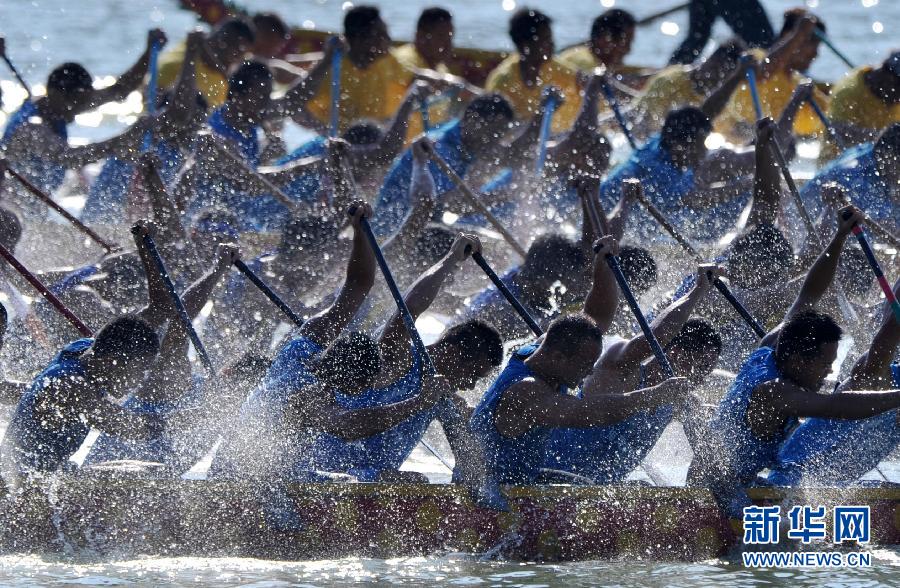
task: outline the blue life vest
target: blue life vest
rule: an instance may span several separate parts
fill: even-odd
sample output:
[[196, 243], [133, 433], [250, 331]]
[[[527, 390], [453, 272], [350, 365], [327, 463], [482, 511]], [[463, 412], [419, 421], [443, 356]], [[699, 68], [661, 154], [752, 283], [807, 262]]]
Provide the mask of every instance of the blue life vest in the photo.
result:
[[[121, 218], [124, 211], [124, 206], [128, 192], [136, 173], [135, 166], [132, 162], [123, 160], [116, 157], [111, 157], [105, 161], [99, 174], [90, 188], [81, 216], [83, 221], [106, 222]], [[158, 170], [161, 178], [167, 184], [171, 183], [175, 178], [184, 161], [184, 156], [178, 147], [165, 141], [159, 140], [154, 143], [155, 154], [159, 157], [161, 164]]]
[[[374, 481], [380, 471], [398, 469], [410, 454], [436, 415], [433, 407], [412, 416], [390, 429], [367, 438], [352, 442], [346, 441], [327, 433], [320, 434], [307, 451], [309, 458], [308, 469], [347, 473], [367, 482]], [[356, 396], [339, 393], [335, 394], [337, 403], [347, 409], [373, 408], [411, 399], [421, 392], [422, 385], [421, 360], [413, 350], [413, 366], [403, 377], [386, 387], [370, 389]]]
[[734, 475], [737, 483], [744, 485], [750, 484], [763, 469], [771, 467], [776, 463], [778, 450], [797, 422], [795, 418], [790, 418], [782, 430], [767, 440], [760, 439], [751, 431], [746, 421], [746, 412], [753, 392], [760, 384], [777, 379], [779, 374], [774, 361], [774, 350], [769, 347], [760, 347], [746, 360], [731, 386], [721, 401], [717, 411], [710, 423], [710, 431], [729, 446], [725, 448], [732, 469], [730, 473]]
[[[37, 155], [32, 155], [23, 161], [14, 161], [10, 164], [26, 178], [45, 192], [51, 193], [61, 186], [65, 177], [66, 168], [61, 164], [44, 159]], [[8, 120], [0, 144], [0, 152], [9, 144], [16, 131], [27, 123], [30, 118], [41, 116], [34, 101], [26, 101]], [[65, 143], [69, 142], [66, 122], [58, 121], [52, 127], [53, 132]]]
[[[308, 202], [314, 202], [321, 188], [320, 175], [317, 171], [306, 171], [302, 173], [296, 173], [292, 179], [281, 188], [284, 192], [299, 201]], [[307, 157], [323, 156], [326, 152], [326, 137], [318, 136], [298, 147], [298, 148], [274, 162], [274, 166], [282, 166]]]
[[[85, 457], [84, 465], [91, 465], [108, 461], [125, 460], [132, 460], [161, 463], [178, 468], [188, 469], [197, 456], [183, 455], [169, 431], [163, 429], [160, 434], [145, 440], [129, 440], [104, 433], [100, 435]], [[197, 407], [201, 401], [205, 378], [198, 376], [194, 376], [190, 389], [186, 393], [171, 401], [154, 402], [132, 395], [123, 403], [123, 408], [137, 415], [156, 415], [164, 419], [180, 411]]]
[[[784, 444], [778, 456], [778, 463], [769, 476], [769, 482], [779, 486], [794, 486], [806, 481], [813, 485], [838, 486], [849, 485], [874, 468], [900, 444], [900, 429], [897, 425], [898, 410], [894, 409], [871, 418], [858, 420], [810, 418], [798, 427]], [[900, 364], [895, 363], [891, 366], [894, 386], [900, 387]]]
[[[619, 422], [610, 425], [585, 428], [562, 428], [554, 430], [548, 443], [544, 467], [574, 473], [590, 478], [598, 484], [614, 484], [622, 481], [642, 462], [673, 418], [675, 408], [669, 404], [652, 410], [640, 411]], [[640, 367], [641, 374], [638, 389], [645, 387], [644, 365]]]
[[872, 143], [865, 143], [846, 150], [841, 156], [825, 165], [813, 178], [803, 186], [800, 192], [805, 205], [811, 214], [818, 214], [822, 209], [821, 189], [826, 183], [835, 182], [843, 187], [854, 203], [864, 210], [869, 218], [885, 225], [889, 230], [900, 231], [900, 216], [897, 212], [898, 203], [892, 200], [890, 188], [879, 172]]
[[[473, 413], [470, 424], [473, 433], [482, 444], [489, 472], [499, 484], [531, 484], [536, 480], [543, 462], [545, 448], [552, 429], [547, 427], [536, 427], [515, 438], [508, 438], [498, 432], [495, 425], [495, 411], [503, 393], [512, 386], [525, 379], [534, 376], [524, 361], [538, 348], [539, 343], [532, 343], [524, 346], [514, 353], [503, 370], [485, 394]], [[561, 388], [558, 393], [566, 394], [565, 388]]]
[[[51, 362], [32, 382], [19, 401], [10, 423], [7, 434], [14, 444], [16, 465], [23, 470], [50, 472], [57, 470], [79, 448], [90, 431], [90, 425], [76, 416], [57, 426], [48, 429], [43, 425], [41, 416], [35, 414], [35, 405], [51, 394], [47, 388], [64, 379], [83, 379], [85, 374], [80, 358], [92, 345], [93, 339], [85, 338], [74, 341], [63, 348]], [[99, 401], [105, 397], [105, 392], [94, 388], [85, 381], [77, 393], [89, 395]]]
[[[377, 236], [382, 237], [390, 235], [397, 231], [411, 208], [409, 200], [409, 189], [411, 184], [413, 161], [411, 149], [407, 149], [393, 164], [387, 174], [380, 190], [374, 207], [376, 213], [371, 222]], [[456, 120], [435, 129], [428, 133], [429, 137], [433, 138], [435, 150], [460, 177], [464, 177], [473, 159], [462, 144], [460, 122]], [[429, 162], [428, 168], [435, 182], [436, 194], [439, 197], [457, 186], [440, 170], [434, 162]], [[438, 209], [442, 208], [439, 201]], [[439, 209], [436, 214], [441, 214]]]

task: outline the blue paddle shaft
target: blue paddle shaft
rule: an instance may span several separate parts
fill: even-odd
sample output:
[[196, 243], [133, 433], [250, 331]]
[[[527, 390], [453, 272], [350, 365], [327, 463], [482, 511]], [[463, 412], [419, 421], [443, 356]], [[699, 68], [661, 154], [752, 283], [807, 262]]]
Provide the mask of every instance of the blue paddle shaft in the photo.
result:
[[252, 270], [241, 260], [239, 259], [234, 262], [235, 267], [249, 280], [274, 304], [293, 322], [299, 327], [304, 324], [303, 318], [298, 315]]
[[341, 82], [341, 65], [343, 54], [342, 50], [338, 49], [334, 51], [332, 58], [331, 77], [331, 97], [329, 137], [338, 137]]
[[810, 106], [823, 125], [829, 135], [838, 147], [842, 149], [844, 147], [843, 143], [824, 112], [816, 101], [813, 95], [809, 95], [808, 102]]
[[557, 102], [555, 98], [551, 97], [547, 100], [541, 123], [538, 148], [539, 148], [536, 164], [536, 172], [539, 176], [543, 170], [547, 151], [547, 143], [549, 139], [551, 130], [552, 118], [557, 106]]
[[756, 72], [754, 68], [750, 67], [746, 71], [746, 76], [757, 120], [762, 119], [764, 115], [758, 91], [756, 76]]
[[143, 240], [148, 251], [155, 264], [175, 307], [178, 317], [189, 336], [200, 359], [208, 373], [213, 373], [212, 363], [201, 341], [194, 328], [191, 320], [184, 306], [183, 302], [178, 294], [167, 270], [164, 262], [160, 255], [152, 238], [150, 235], [144, 235]]
[[618, 103], [609, 84], [604, 80], [601, 86], [604, 96], [608, 103], [621, 129], [632, 149], [637, 149], [637, 145], [635, 140], [628, 127], [619, 107]]
[[513, 307], [536, 336], [541, 336], [544, 332], [525, 307], [524, 307], [493, 270], [481, 254], [476, 252], [472, 254], [472, 258], [488, 277], [506, 299]]
[[[156, 113], [157, 92], [158, 80], [158, 58], [161, 50], [161, 46], [158, 42], [154, 42], [150, 48], [148, 64], [149, 77], [146, 98], [146, 109], [148, 113], [152, 115]], [[148, 130], [143, 137], [142, 148], [142, 152], [148, 152], [152, 147], [153, 139], [152, 132]]]
[[660, 344], [653, 333], [651, 328], [639, 306], [621, 269], [619, 263], [618, 258], [612, 255], [606, 255], [606, 261], [612, 271], [622, 293], [625, 298], [627, 303], [639, 324], [640, 328], [660, 366], [666, 378], [671, 378], [675, 376], [674, 371]]
[[765, 329], [761, 326], [747, 309], [733, 294], [727, 286], [720, 279], [716, 278], [713, 282], [713, 284], [753, 331], [760, 338], [764, 337], [766, 333]]

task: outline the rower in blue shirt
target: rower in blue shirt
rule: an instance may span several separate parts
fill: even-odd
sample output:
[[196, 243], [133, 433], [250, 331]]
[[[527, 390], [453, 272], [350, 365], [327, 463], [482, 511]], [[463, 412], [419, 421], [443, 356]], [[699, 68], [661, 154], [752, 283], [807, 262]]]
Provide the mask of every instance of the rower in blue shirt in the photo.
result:
[[852, 226], [864, 220], [861, 211], [851, 206], [838, 211], [838, 231], [810, 269], [798, 295], [782, 323], [761, 340], [757, 349], [745, 362], [733, 384], [725, 395], [709, 425], [705, 442], [694, 447], [695, 459], [689, 472], [688, 483], [708, 486], [727, 515], [735, 521], [741, 518], [743, 508], [750, 505], [745, 488], [754, 483], [760, 471], [776, 466], [778, 451], [802, 417], [861, 419], [900, 407], [900, 390], [888, 392], [862, 392], [845, 390], [835, 395], [822, 395], [817, 393], [834, 363], [842, 330], [830, 317], [814, 310], [834, 279], [841, 251]]
[[[819, 418], [810, 418], [798, 427], [783, 445], [778, 455], [778, 462], [768, 477], [770, 483], [780, 486], [842, 486], [858, 483], [859, 478], [876, 467], [900, 444], [900, 429], [897, 409], [870, 418], [859, 420], [846, 420]], [[868, 389], [875, 390], [900, 389], [900, 363], [891, 363], [900, 344], [900, 326], [886, 302], [882, 322], [867, 351], [856, 361], [848, 378], [837, 386], [834, 392], [839, 393], [845, 389]], [[894, 292], [900, 292], [900, 280], [894, 286]]]
[[813, 212], [821, 210], [824, 206], [822, 188], [830, 183], [837, 183], [850, 195], [852, 202], [862, 209], [869, 217], [896, 233], [900, 230], [900, 217], [897, 213], [900, 203], [897, 187], [900, 182], [900, 175], [896, 163], [900, 153], [900, 122], [885, 129], [874, 143], [866, 143], [850, 148], [820, 170], [815, 177], [802, 187], [801, 194], [805, 204]]
[[587, 395], [580, 398], [571, 394], [591, 372], [602, 351], [603, 329], [610, 325], [617, 305], [617, 287], [605, 258], [608, 253], [616, 254], [618, 247], [616, 240], [607, 236], [598, 241], [593, 286], [584, 303], [584, 313], [561, 316], [553, 320], [542, 338], [517, 350], [474, 410], [470, 425], [483, 446], [491, 477], [500, 484], [530, 484], [535, 482], [544, 463], [546, 445], [554, 428], [600, 426], [620, 421], [642, 408], [653, 409], [663, 404], [675, 401], [686, 392], [687, 381], [682, 378], [673, 378], [654, 387], [621, 395]]
[[[615, 424], [599, 427], [554, 430], [548, 443], [544, 467], [571, 473], [602, 483], [621, 482], [645, 457], [676, 413], [684, 409], [668, 403], [654, 409], [649, 407]], [[673, 303], [656, 318], [651, 327], [677, 374], [686, 377], [694, 387], [699, 385], [715, 366], [721, 349], [721, 337], [707, 321], [689, 318], [693, 310], [711, 289], [712, 280], [722, 274], [722, 270], [714, 265], [702, 265], [698, 267], [696, 283], [688, 295]], [[607, 347], [585, 383], [582, 396], [620, 395], [657, 385], [665, 379], [659, 363], [653, 358], [648, 341], [642, 334], [627, 340], [619, 340]], [[684, 415], [690, 418], [698, 415]]]

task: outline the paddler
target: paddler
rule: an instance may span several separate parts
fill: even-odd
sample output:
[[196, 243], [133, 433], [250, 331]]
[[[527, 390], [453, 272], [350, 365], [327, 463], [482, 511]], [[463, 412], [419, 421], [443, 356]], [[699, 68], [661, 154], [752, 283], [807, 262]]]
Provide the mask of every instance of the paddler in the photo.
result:
[[503, 484], [534, 484], [544, 462], [546, 442], [554, 428], [601, 426], [619, 421], [639, 410], [652, 410], [659, 406], [677, 401], [687, 392], [688, 382], [683, 378], [672, 378], [656, 386], [620, 395], [589, 395], [578, 397], [571, 394], [591, 372], [602, 351], [604, 330], [609, 327], [617, 306], [617, 287], [605, 256], [618, 253], [618, 243], [609, 236], [597, 241], [592, 289], [584, 302], [584, 313], [561, 316], [552, 321], [543, 337], [518, 349], [480, 401], [472, 417], [471, 426], [483, 445], [490, 472], [496, 482]]
[[600, 67], [604, 68], [608, 75], [619, 77], [625, 58], [630, 52], [635, 35], [636, 21], [631, 13], [623, 9], [613, 8], [603, 12], [593, 20], [587, 42], [573, 46], [560, 52], [557, 57], [560, 62], [575, 70], [589, 73]]
[[760, 340], [759, 346], [745, 361], [732, 386], [725, 395], [709, 425], [707, 441], [694, 448], [695, 456], [688, 479], [690, 484], [710, 486], [723, 511], [732, 519], [740, 519], [743, 507], [751, 505], [745, 488], [753, 484], [761, 470], [776, 466], [779, 449], [802, 418], [864, 419], [900, 407], [900, 390], [878, 391], [844, 390], [838, 394], [826, 395], [818, 393], [836, 358], [842, 330], [830, 316], [814, 310], [833, 282], [841, 251], [853, 225], [865, 221], [859, 209], [849, 206], [838, 211], [838, 229], [807, 274], [800, 291], [781, 323]]

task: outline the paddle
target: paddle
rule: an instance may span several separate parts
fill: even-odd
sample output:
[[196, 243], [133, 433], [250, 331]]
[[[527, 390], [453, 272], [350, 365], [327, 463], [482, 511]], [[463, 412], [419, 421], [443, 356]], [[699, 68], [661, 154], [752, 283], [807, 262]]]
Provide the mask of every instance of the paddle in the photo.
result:
[[28, 85], [8, 56], [5, 51], [5, 45], [4, 50], [0, 55], [7, 66], [22, 87], [26, 91], [27, 99], [30, 102], [33, 98], [32, 94]]
[[605, 78], [604, 78], [601, 84], [601, 88], [605, 98], [611, 109], [617, 122], [631, 147], [634, 151], [638, 148], [635, 140], [622, 114], [617, 101], [609, 84]]
[[636, 21], [636, 26], [644, 26], [664, 17], [669, 16], [675, 13], [689, 8], [692, 2], [685, 2], [651, 14]]
[[[415, 325], [415, 321], [406, 304], [384, 256], [381, 248], [367, 219], [364, 217], [360, 219], [360, 226], [368, 242], [390, 292], [394, 300], [412, 342], [415, 351], [423, 365], [423, 372], [432, 377], [436, 372], [433, 363]], [[422, 439], [421, 443], [444, 465], [452, 472], [453, 468], [437, 451]], [[356, 211], [355, 207], [348, 210], [348, 216], [353, 216]]]
[[839, 149], [844, 150], [844, 143], [839, 136], [824, 112], [816, 101], [813, 95], [810, 94], [807, 100], [810, 106], [822, 124], [828, 134], [839, 148]]
[[[623, 182], [636, 183], [638, 187], [634, 191], [636, 198], [647, 210], [650, 214], [685, 250], [689, 254], [700, 264], [705, 260], [690, 243], [658, 209], [645, 197], [638, 181], [634, 179], [627, 179]], [[749, 311], [733, 294], [726, 284], [717, 277], [711, 282], [759, 338], [765, 336], [766, 331], [756, 320]]]
[[240, 259], [236, 259], [233, 265], [252, 283], [298, 327], [302, 326], [305, 322], [303, 318], [298, 315], [252, 270], [248, 267], [244, 261]]
[[341, 66], [343, 54], [343, 50], [338, 45], [335, 49], [332, 55], [331, 76], [331, 92], [329, 137], [338, 137], [340, 107], [341, 79]]
[[16, 259], [16, 257], [4, 246], [0, 245], [0, 255], [25, 279], [61, 314], [85, 337], [93, 337], [93, 332], [46, 287], [38, 278]]
[[543, 331], [528, 311], [519, 301], [490, 266], [481, 253], [477, 252], [472, 254], [472, 258], [488, 277], [506, 299], [513, 307], [536, 336], [543, 336]]
[[512, 248], [524, 259], [527, 254], [525, 249], [505, 227], [488, 209], [480, 200], [476, 194], [433, 148], [430, 144], [425, 144], [424, 147], [430, 158], [437, 166], [459, 189], [468, 203], [486, 218], [489, 222], [503, 237]]
[[747, 67], [745, 74], [748, 82], [748, 86], [752, 99], [757, 121], [758, 120], [764, 117], [761, 103], [758, 91], [756, 75], [756, 71], [754, 67]]
[[[158, 79], [158, 59], [162, 46], [158, 41], [154, 41], [151, 46], [149, 54], [148, 67], [149, 77], [146, 96], [146, 110], [151, 115], [155, 114], [156, 110]], [[144, 136], [141, 151], [146, 152], [152, 148], [153, 138], [152, 130], [147, 130]]]
[[550, 135], [553, 114], [558, 106], [558, 102], [555, 96], [551, 94], [547, 98], [545, 105], [541, 122], [538, 147], [538, 154], [535, 173], [539, 176], [543, 172], [547, 151], [547, 145]]
[[122, 248], [118, 245], [105, 240], [58, 204], [47, 194], [14, 169], [7, 164], [6, 171], [17, 180], [30, 192], [45, 204], [59, 214], [75, 227], [104, 249], [108, 253], [112, 253]]
[[[154, 262], [172, 301], [179, 319], [187, 333], [206, 371], [210, 375], [214, 374], [212, 363], [196, 331], [180, 297], [177, 292], [163, 261], [153, 240], [149, 234], [143, 234], [142, 239], [147, 250]], [[132, 227], [132, 233], [136, 235], [140, 231], [140, 227]]]
[[855, 69], [855, 65], [836, 47], [823, 31], [818, 28], [815, 28], [814, 33], [833, 53], [851, 69]]
[[[898, 323], [900, 323], [900, 303], [897, 299], [881, 268], [879, 263], [861, 227], [857, 222], [852, 228], [852, 232], [856, 237], [879, 284], [889, 304]], [[843, 216], [846, 221], [851, 215], [851, 213], [845, 212]]]

